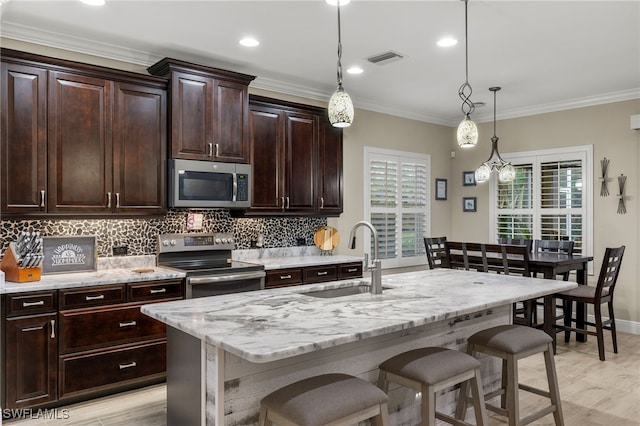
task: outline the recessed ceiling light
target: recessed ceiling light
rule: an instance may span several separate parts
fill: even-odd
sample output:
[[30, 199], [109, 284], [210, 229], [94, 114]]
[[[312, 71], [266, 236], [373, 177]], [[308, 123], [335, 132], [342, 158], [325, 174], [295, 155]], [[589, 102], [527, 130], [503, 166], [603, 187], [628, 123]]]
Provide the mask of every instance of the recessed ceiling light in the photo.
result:
[[364, 70], [360, 67], [358, 66], [352, 66], [347, 69], [347, 73], [352, 74], [362, 74]]
[[83, 3], [93, 6], [101, 6], [105, 5], [105, 0], [79, 0]]
[[252, 37], [246, 37], [242, 39], [238, 42], [243, 46], [248, 47], [254, 47], [259, 45], [260, 44], [258, 40]]
[[441, 47], [449, 47], [453, 46], [457, 44], [457, 40], [451, 37], [445, 37], [439, 40], [438, 39], [437, 45]]
[[351, 0], [325, 0], [327, 4], [334, 6], [338, 5], [338, 1], [340, 2], [340, 6], [343, 6], [349, 3], [350, 1]]

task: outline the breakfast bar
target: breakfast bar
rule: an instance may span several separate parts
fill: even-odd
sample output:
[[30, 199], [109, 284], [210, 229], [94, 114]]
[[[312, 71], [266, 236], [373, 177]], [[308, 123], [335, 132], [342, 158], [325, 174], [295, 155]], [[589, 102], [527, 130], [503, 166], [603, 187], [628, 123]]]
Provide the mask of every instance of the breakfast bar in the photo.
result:
[[[167, 324], [168, 351], [167, 382], [167, 424], [205, 424], [211, 426], [257, 423], [260, 398], [278, 388], [309, 376], [331, 372], [349, 373], [374, 382], [377, 376], [377, 364], [398, 352], [421, 346], [440, 346], [464, 350], [467, 336], [479, 330], [511, 321], [511, 303], [539, 297], [575, 287], [576, 283], [453, 270], [438, 269], [383, 276], [383, 294], [375, 296], [367, 292], [368, 280], [345, 281], [147, 305], [142, 307], [142, 312]], [[391, 422], [396, 425], [419, 417], [419, 398], [403, 389], [390, 389]], [[487, 385], [498, 382], [497, 363], [484, 359], [483, 378]], [[439, 398], [439, 405], [453, 405], [453, 395]]]

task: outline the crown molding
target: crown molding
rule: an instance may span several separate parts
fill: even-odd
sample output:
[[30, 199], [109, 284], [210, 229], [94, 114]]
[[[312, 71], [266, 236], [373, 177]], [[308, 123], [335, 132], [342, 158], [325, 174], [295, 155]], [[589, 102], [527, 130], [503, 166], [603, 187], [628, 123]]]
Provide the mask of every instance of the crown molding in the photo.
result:
[[[165, 56], [160, 56], [147, 52], [117, 45], [34, 28], [9, 22], [4, 22], [0, 31], [0, 36], [16, 40], [123, 62], [147, 67], [161, 60]], [[544, 104], [502, 111], [495, 117], [501, 120], [528, 116], [636, 99], [640, 99], [640, 87], [633, 89], [603, 94], [596, 96], [575, 99], [549, 104]], [[328, 102], [331, 92], [286, 81], [258, 76], [252, 83], [252, 87], [275, 92], [324, 102]], [[354, 99], [354, 106], [357, 108], [424, 122], [451, 127], [457, 127], [459, 119], [452, 120], [450, 116], [437, 116], [415, 111], [409, 111], [382, 104], [364, 99]], [[493, 115], [490, 111], [482, 114], [475, 114], [473, 118], [477, 123], [493, 121]]]

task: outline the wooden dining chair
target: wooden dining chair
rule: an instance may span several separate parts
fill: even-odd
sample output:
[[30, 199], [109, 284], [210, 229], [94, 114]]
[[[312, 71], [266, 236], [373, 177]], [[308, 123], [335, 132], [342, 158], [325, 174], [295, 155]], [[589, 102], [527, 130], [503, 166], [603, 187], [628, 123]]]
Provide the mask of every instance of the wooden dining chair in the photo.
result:
[[[599, 357], [601, 361], [605, 361], [604, 342], [604, 329], [611, 331], [614, 353], [618, 353], [613, 300], [614, 290], [616, 285], [625, 248], [625, 245], [615, 248], [606, 248], [597, 284], [596, 286], [580, 285], [576, 288], [563, 292], [554, 294], [555, 298], [561, 299], [564, 303], [564, 312], [563, 325], [556, 325], [557, 329], [565, 331], [565, 342], [569, 341], [569, 332], [584, 333], [597, 336]], [[595, 327], [595, 331], [573, 327], [572, 323], [577, 323], [577, 318], [572, 315], [573, 302], [593, 305], [595, 322], [585, 321], [585, 326]], [[602, 317], [602, 306], [605, 302], [608, 308], [609, 318], [604, 321]]]
[[[519, 275], [527, 277], [532, 276], [529, 267], [529, 256], [531, 245], [526, 243], [519, 245], [502, 244], [494, 245], [488, 245], [488, 251], [495, 251], [499, 253], [502, 261], [502, 265], [496, 265], [496, 272], [511, 275]], [[521, 325], [533, 326], [535, 322], [535, 315], [536, 301], [533, 299], [515, 303], [512, 305], [513, 315], [513, 323]]]
[[[534, 245], [534, 251], [537, 253], [552, 253], [565, 254], [569, 255], [573, 253], [574, 247], [574, 241], [568, 240], [535, 240]], [[564, 281], [568, 281], [569, 277], [569, 272], [566, 272], [561, 275]]]
[[449, 255], [445, 242], [448, 240], [444, 237], [425, 237], [424, 240], [425, 249], [428, 262], [430, 269], [443, 268], [450, 268]]
[[465, 242], [450, 241], [446, 240], [445, 243], [446, 250], [449, 257], [449, 262], [450, 268], [455, 269], [474, 270], [480, 272], [488, 272], [489, 268], [488, 258], [486, 252], [486, 245], [481, 243]]

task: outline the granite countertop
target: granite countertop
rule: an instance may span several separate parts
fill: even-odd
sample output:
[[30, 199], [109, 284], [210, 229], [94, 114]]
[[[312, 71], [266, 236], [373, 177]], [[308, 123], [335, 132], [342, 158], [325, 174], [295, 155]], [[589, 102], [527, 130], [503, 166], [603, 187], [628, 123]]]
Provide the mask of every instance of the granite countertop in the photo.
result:
[[[173, 279], [182, 279], [186, 273], [172, 269], [155, 266], [155, 256], [148, 256], [138, 256], [103, 258], [98, 258], [98, 270], [88, 272], [66, 273], [60, 274], [42, 275], [40, 281], [20, 283], [5, 281], [4, 283], [0, 282], [0, 294], [17, 293], [33, 291], [52, 290], [99, 285]], [[152, 269], [152, 272], [134, 272], [137, 268]]]
[[578, 284], [571, 282], [528, 278], [446, 269], [437, 269], [382, 276], [383, 286], [388, 287], [381, 295], [363, 294], [332, 298], [311, 297], [300, 293], [331, 288], [346, 287], [368, 282], [368, 279], [348, 280], [171, 302], [142, 306], [142, 312], [171, 326], [250, 361], [258, 363], [274, 361], [339, 345], [427, 324], [453, 317], [509, 304], [572, 288]]

